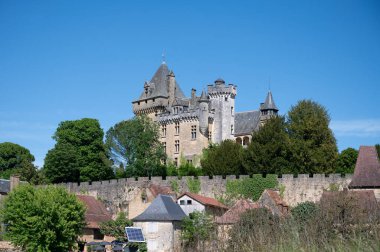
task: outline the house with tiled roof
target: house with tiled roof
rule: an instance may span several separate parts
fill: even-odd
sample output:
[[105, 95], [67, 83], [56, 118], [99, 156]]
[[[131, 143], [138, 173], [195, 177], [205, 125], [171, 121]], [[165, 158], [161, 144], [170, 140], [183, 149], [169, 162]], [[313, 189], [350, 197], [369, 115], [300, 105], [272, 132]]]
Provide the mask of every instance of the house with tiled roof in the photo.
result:
[[144, 212], [132, 219], [134, 226], [141, 228], [147, 243], [148, 251], [173, 251], [180, 246], [180, 234], [181, 222], [186, 216], [180, 206], [176, 204], [171, 196], [159, 194], [148, 207]]
[[205, 212], [214, 216], [220, 216], [224, 214], [228, 209], [229, 208], [217, 200], [213, 198], [207, 197], [197, 194], [189, 192], [185, 192], [177, 198], [177, 203], [183, 210], [186, 214], [187, 215], [195, 211]]
[[174, 200], [176, 197], [176, 193], [172, 190], [170, 186], [164, 186], [152, 183], [148, 187], [144, 188], [139, 188], [136, 193], [133, 199], [129, 202], [128, 207], [128, 219], [132, 219], [141, 214], [144, 210], [148, 208], [149, 206], [153, 201], [159, 194], [171, 196]]
[[105, 237], [100, 231], [100, 223], [112, 220], [112, 216], [107, 210], [103, 203], [92, 196], [84, 195], [77, 195], [77, 198], [84, 204], [86, 209], [85, 214], [86, 227], [83, 230], [83, 234], [80, 239], [83, 242], [99, 241], [108, 240], [114, 240], [110, 237]]
[[355, 167], [353, 178], [348, 187], [353, 190], [373, 190], [376, 198], [380, 201], [380, 162], [377, 151], [375, 146], [360, 146], [357, 161]]
[[289, 213], [289, 206], [280, 196], [278, 192], [272, 189], [265, 189], [258, 201], [258, 203], [261, 207], [265, 207], [273, 213], [271, 214], [281, 217], [287, 216]]
[[239, 221], [240, 219], [240, 215], [250, 209], [256, 209], [260, 208], [260, 205], [256, 202], [246, 199], [240, 199], [224, 214], [221, 216], [216, 218], [215, 222], [220, 225], [231, 225]]

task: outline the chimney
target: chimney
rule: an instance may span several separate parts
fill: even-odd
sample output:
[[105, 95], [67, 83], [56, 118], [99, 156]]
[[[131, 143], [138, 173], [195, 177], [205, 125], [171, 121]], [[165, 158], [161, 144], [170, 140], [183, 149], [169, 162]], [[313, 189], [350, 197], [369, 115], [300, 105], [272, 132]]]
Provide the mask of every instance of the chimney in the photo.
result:
[[12, 175], [10, 178], [10, 191], [12, 191], [19, 185], [20, 181], [20, 176], [18, 175]]
[[191, 98], [194, 102], [196, 95], [196, 89], [192, 88], [191, 91]]

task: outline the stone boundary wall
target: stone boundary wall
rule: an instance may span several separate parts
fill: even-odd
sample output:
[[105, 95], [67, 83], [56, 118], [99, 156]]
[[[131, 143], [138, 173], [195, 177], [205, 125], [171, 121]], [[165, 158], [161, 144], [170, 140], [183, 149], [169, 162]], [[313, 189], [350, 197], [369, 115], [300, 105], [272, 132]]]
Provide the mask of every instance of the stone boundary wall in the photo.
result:
[[[103, 181], [75, 183], [69, 183], [55, 184], [58, 186], [63, 186], [73, 193], [78, 194], [87, 194], [103, 201], [112, 213], [116, 213], [121, 210], [126, 211], [130, 201], [140, 194], [143, 189], [148, 188], [150, 184], [156, 184], [162, 186], [171, 186], [172, 183], [177, 183], [179, 190], [179, 194], [189, 190], [187, 184], [188, 179], [198, 179], [200, 182], [201, 190], [199, 194], [206, 196], [215, 198], [221, 196], [225, 193], [227, 180], [235, 180], [249, 177], [249, 175], [241, 175], [239, 176], [231, 175], [229, 176], [215, 176], [211, 177], [207, 176], [200, 176], [196, 178], [192, 177], [185, 177], [169, 176], [165, 178], [159, 177], [146, 177], [118, 179]], [[294, 206], [301, 202], [307, 201], [318, 202], [324, 190], [328, 190], [331, 186], [337, 187], [341, 190], [349, 184], [352, 178], [352, 174], [346, 174], [345, 176], [338, 174], [315, 174], [311, 177], [307, 174], [300, 174], [297, 176], [290, 174], [286, 174], [278, 177], [279, 184], [285, 186], [284, 199], [289, 205]]]

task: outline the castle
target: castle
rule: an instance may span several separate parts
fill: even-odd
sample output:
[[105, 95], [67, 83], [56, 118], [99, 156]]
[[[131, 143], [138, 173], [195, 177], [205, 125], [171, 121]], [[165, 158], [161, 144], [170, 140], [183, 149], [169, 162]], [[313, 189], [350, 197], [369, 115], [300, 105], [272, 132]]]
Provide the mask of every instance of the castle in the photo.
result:
[[212, 84], [208, 85], [207, 92], [203, 91], [200, 96], [197, 96], [194, 87], [191, 91], [191, 97], [187, 98], [176, 81], [175, 76], [173, 71], [170, 70], [164, 60], [149, 82], [145, 82], [143, 91], [138, 99], [132, 102], [133, 106], [133, 111], [135, 115], [146, 115], [156, 122], [160, 125], [160, 139], [163, 145], [169, 161], [178, 166], [180, 161], [184, 159], [187, 163], [199, 164], [199, 158], [203, 149], [208, 147], [209, 143], [219, 143], [224, 140], [231, 139], [244, 146], [248, 145], [251, 139], [251, 133], [256, 130], [270, 117], [278, 114], [278, 109], [273, 99], [271, 91], [268, 92], [265, 102], [260, 104], [259, 110], [240, 112], [235, 112], [235, 100], [237, 93], [237, 86], [233, 84], [226, 85], [224, 80], [219, 78]]

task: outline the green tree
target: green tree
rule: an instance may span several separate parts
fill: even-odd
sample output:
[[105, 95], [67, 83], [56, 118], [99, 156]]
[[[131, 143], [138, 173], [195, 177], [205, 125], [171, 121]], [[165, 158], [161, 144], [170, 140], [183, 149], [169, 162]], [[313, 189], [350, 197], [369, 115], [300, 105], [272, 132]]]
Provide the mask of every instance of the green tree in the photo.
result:
[[231, 140], [224, 140], [218, 145], [211, 145], [206, 149], [204, 149], [203, 154], [201, 161], [201, 165], [203, 170], [205, 174], [210, 175], [217, 175], [242, 174], [244, 173], [242, 164], [242, 160], [243, 150], [242, 146], [238, 144]]
[[285, 119], [282, 117], [272, 117], [257, 131], [252, 133], [252, 140], [244, 154], [243, 164], [245, 169], [248, 174], [261, 173], [281, 174], [290, 172], [290, 143], [288, 134], [286, 128]]
[[114, 177], [113, 171], [111, 167], [111, 163], [107, 156], [103, 140], [104, 134], [97, 119], [93, 119], [85, 118], [80, 120], [66, 121], [60, 123], [53, 137], [57, 142], [54, 148], [50, 150], [45, 158], [44, 172], [47, 179], [54, 183], [73, 181], [92, 181], [109, 179]]
[[212, 217], [208, 215], [204, 212], [195, 211], [195, 212], [190, 213], [190, 215], [182, 220], [182, 228], [181, 239], [187, 248], [199, 249], [203, 252], [205, 249], [205, 241], [209, 240], [213, 235], [215, 230], [215, 226], [213, 222]]
[[376, 144], [375, 146], [377, 150], [379, 160], [380, 158], [380, 144]]
[[111, 156], [119, 163], [125, 163], [127, 175], [128, 177], [141, 176], [147, 176], [162, 175], [166, 168], [161, 165], [161, 160], [166, 158], [163, 147], [159, 140], [159, 133], [158, 125], [146, 116], [137, 116], [132, 119], [120, 122], [109, 129], [106, 134], [106, 146]]
[[37, 176], [37, 171], [36, 167], [32, 163], [35, 159], [28, 149], [17, 144], [9, 142], [0, 143], [0, 177], [7, 179], [13, 174], [17, 174], [20, 175], [21, 180], [27, 181], [29, 182], [33, 182]]
[[329, 126], [330, 118], [326, 110], [322, 105], [310, 100], [303, 100], [298, 102], [296, 106], [292, 106], [288, 114], [288, 130], [290, 135], [292, 156], [291, 160], [294, 173], [330, 173], [335, 171], [338, 152], [335, 138]]
[[22, 185], [17, 188], [5, 198], [1, 212], [2, 222], [8, 224], [6, 236], [14, 245], [22, 247], [22, 251], [71, 251], [75, 246], [77, 238], [85, 224], [84, 218], [85, 208], [77, 199], [75, 195], [68, 193], [64, 188], [51, 186], [36, 188], [29, 185]]
[[125, 213], [123, 212], [119, 212], [116, 219], [101, 223], [100, 226], [100, 231], [105, 235], [115, 237], [117, 240], [122, 241], [126, 241], [125, 232], [125, 227], [133, 226], [132, 225], [132, 221], [127, 218]]
[[353, 173], [358, 155], [358, 151], [352, 148], [347, 148], [340, 153], [337, 162], [337, 168], [336, 172], [341, 173]]

